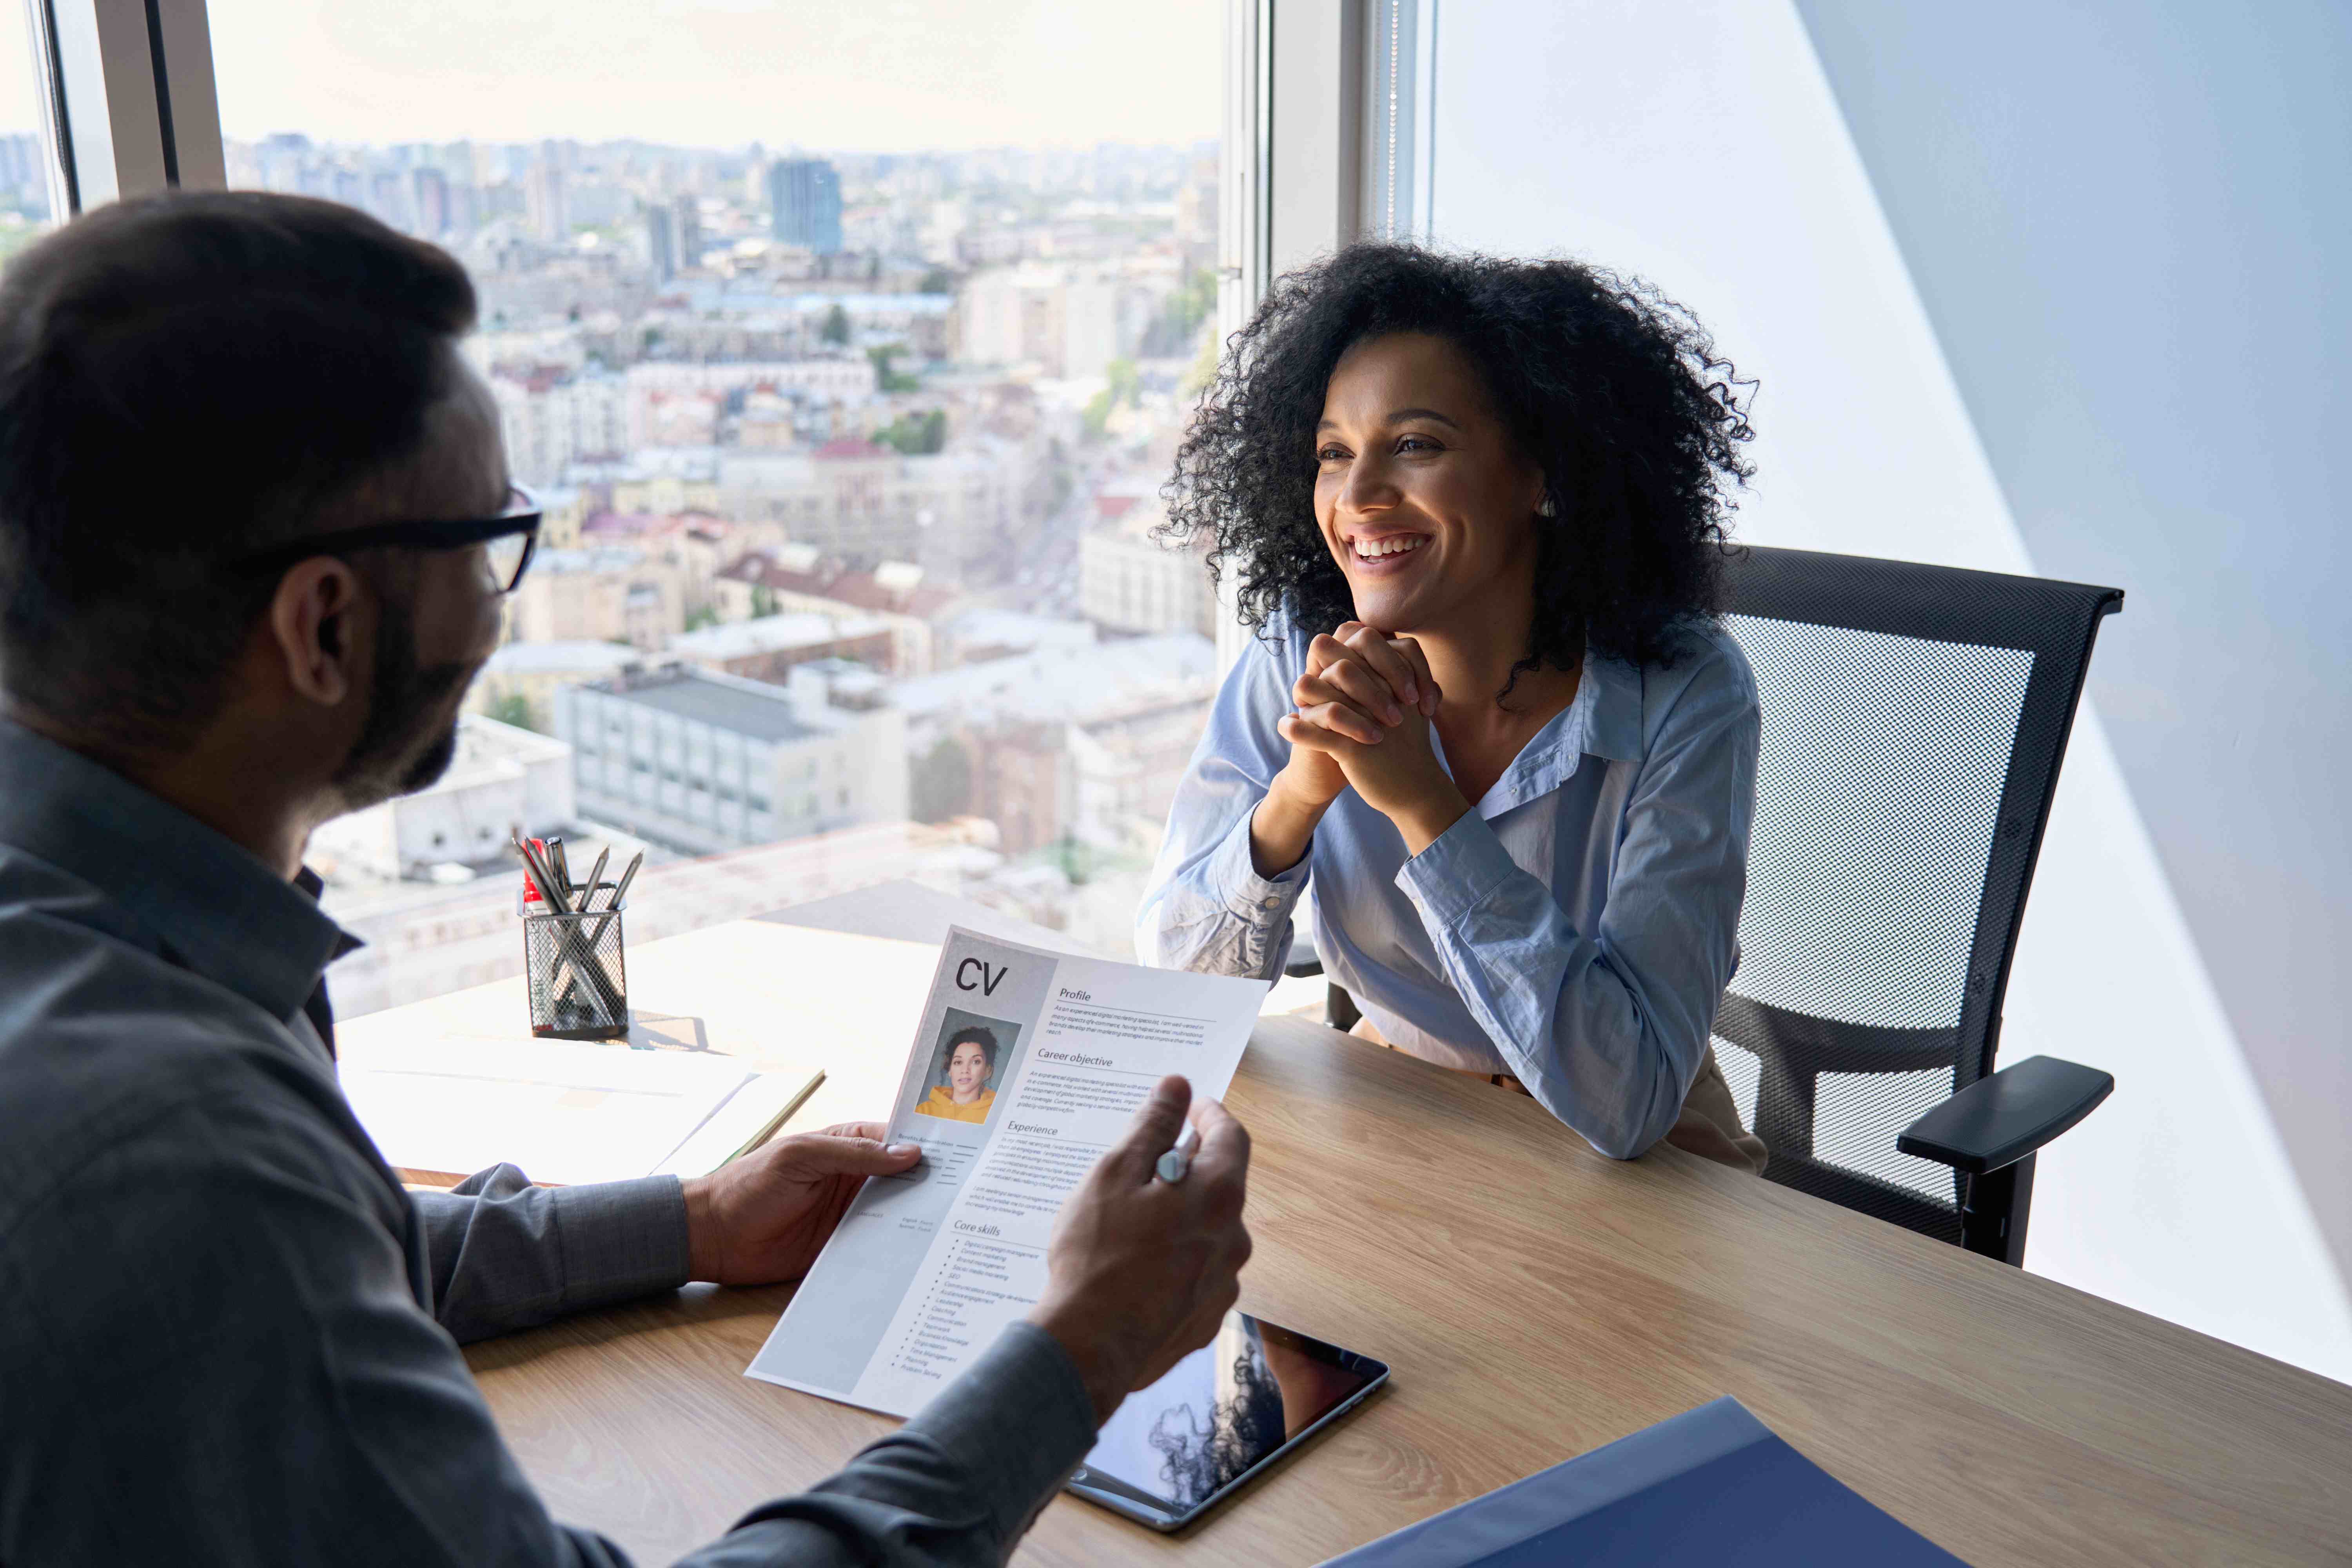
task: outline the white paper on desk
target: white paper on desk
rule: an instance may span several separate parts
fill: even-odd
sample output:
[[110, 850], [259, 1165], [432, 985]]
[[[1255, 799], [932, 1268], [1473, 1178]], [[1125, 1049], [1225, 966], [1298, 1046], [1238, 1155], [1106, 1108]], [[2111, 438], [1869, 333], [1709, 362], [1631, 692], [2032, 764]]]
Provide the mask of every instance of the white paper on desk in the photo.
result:
[[654, 1172], [756, 1077], [740, 1060], [718, 1056], [539, 1039], [445, 1038], [387, 1039], [338, 1062], [345, 1096], [389, 1164], [405, 1170], [463, 1175], [501, 1162], [512, 1163], [536, 1182], [564, 1184], [645, 1176]]
[[[1160, 1078], [1181, 1072], [1201, 1096], [1223, 1097], [1248, 1042], [1265, 983], [1142, 967], [1027, 947], [954, 928], [944, 945], [892, 1114], [891, 1139], [920, 1142], [925, 1159], [907, 1176], [868, 1180], [746, 1375], [893, 1415], [910, 1415], [1037, 1302], [1046, 1280], [1045, 1246], [1061, 1203], [1127, 1127]], [[966, 1107], [971, 1122], [924, 1113], [955, 1035], [986, 1028], [998, 1047], [989, 1101]]]

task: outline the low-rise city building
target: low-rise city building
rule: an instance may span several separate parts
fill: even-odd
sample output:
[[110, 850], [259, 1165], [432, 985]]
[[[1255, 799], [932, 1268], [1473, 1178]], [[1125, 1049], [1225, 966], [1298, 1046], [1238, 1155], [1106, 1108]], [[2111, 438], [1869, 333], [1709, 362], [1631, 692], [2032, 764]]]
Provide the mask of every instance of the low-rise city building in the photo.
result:
[[782, 682], [794, 667], [832, 659], [845, 659], [895, 675], [898, 641], [892, 627], [877, 616], [854, 612], [837, 615], [798, 610], [709, 626], [669, 638], [668, 653], [671, 659], [695, 668], [761, 681]]
[[718, 464], [719, 511], [732, 519], [772, 524], [794, 542], [808, 543], [855, 566], [871, 567], [887, 560], [916, 563], [937, 576], [960, 581], [966, 563], [992, 549], [1011, 549], [1023, 523], [1039, 514], [1045, 500], [1035, 456], [1026, 444], [987, 438], [935, 454], [907, 456], [880, 443], [845, 437], [802, 452], [722, 448]]
[[505, 640], [515, 642], [594, 641], [626, 644], [649, 653], [662, 647], [667, 639], [683, 630], [694, 586], [686, 566], [635, 548], [601, 547], [586, 549], [540, 551], [520, 586], [507, 599]]
[[910, 563], [883, 562], [870, 571], [853, 571], [811, 546], [794, 543], [746, 553], [719, 574], [714, 584], [714, 604], [722, 621], [736, 621], [777, 612], [805, 611], [835, 616], [871, 614], [890, 628], [894, 644], [888, 671], [902, 676], [927, 674], [934, 668], [933, 620], [951, 612], [963, 597], [958, 591], [927, 584], [923, 569]]
[[718, 447], [705, 445], [669, 445], [637, 447], [620, 459], [575, 460], [566, 470], [566, 481], [589, 494], [589, 510], [671, 515], [689, 512], [728, 516], [719, 502]]
[[646, 656], [637, 647], [601, 640], [572, 639], [552, 641], [504, 643], [494, 652], [468, 692], [465, 710], [507, 720], [524, 719], [526, 728], [551, 733], [556, 692], [565, 687], [633, 672], [645, 668]]
[[676, 570], [685, 616], [689, 619], [714, 609], [712, 585], [721, 565], [742, 550], [736, 526], [703, 511], [660, 513], [614, 510], [593, 513], [580, 528], [581, 543], [590, 548], [626, 548], [642, 552], [648, 560]]
[[1165, 508], [1154, 500], [1126, 507], [1118, 518], [1089, 530], [1079, 541], [1080, 608], [1085, 617], [1108, 629], [1128, 632], [1190, 631], [1214, 637], [1221, 616], [1206, 562], [1207, 540], [1187, 546], [1171, 545], [1156, 535], [1166, 521]]
[[571, 747], [562, 741], [470, 713], [460, 719], [452, 764], [432, 786], [330, 821], [314, 830], [308, 854], [316, 869], [331, 880], [388, 882], [426, 876], [433, 868], [497, 862], [506, 855], [509, 831], [539, 836], [569, 825], [576, 816]]
[[576, 372], [555, 365], [494, 369], [488, 382], [499, 413], [508, 461], [515, 478], [527, 485], [553, 485], [574, 461], [616, 458], [632, 446], [625, 420], [625, 387], [622, 377], [592, 370]]
[[1097, 627], [1090, 622], [990, 606], [976, 606], [950, 615], [937, 626], [937, 649], [940, 668], [997, 660], [1044, 650], [1089, 647], [1098, 640]]
[[803, 393], [827, 402], [855, 402], [871, 395], [877, 389], [874, 364], [863, 356], [835, 355], [797, 360], [748, 360], [684, 363], [655, 361], [631, 365], [625, 374], [627, 426], [633, 448], [679, 444], [656, 435], [657, 411], [672, 403], [691, 398], [708, 398], [718, 407], [736, 395]]
[[887, 700], [906, 716], [910, 764], [919, 781], [918, 810], [927, 821], [977, 814], [997, 823], [1003, 852], [1014, 856], [1068, 842], [1146, 858], [1157, 846], [1169, 807], [1215, 694], [1217, 673], [1214, 642], [1195, 633], [1171, 633], [1105, 643], [1045, 647], [1028, 654], [957, 667], [892, 685]]
[[1097, 376], [1132, 347], [1122, 329], [1121, 291], [1116, 279], [1033, 262], [978, 273], [970, 279], [960, 300], [961, 357], [969, 363], [1032, 367], [1056, 378]]
[[695, 854], [865, 825], [905, 820], [908, 802], [904, 716], [892, 708], [838, 706], [824, 673], [803, 668], [777, 685], [689, 668], [653, 671], [563, 689], [557, 699], [557, 732], [572, 744], [576, 800], [588, 815]]

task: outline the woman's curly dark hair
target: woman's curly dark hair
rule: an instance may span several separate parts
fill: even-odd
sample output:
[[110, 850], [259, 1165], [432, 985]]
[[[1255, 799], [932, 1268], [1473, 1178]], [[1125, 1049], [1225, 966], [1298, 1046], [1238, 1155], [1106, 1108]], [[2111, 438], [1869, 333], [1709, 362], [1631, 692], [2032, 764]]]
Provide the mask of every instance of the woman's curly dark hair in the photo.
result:
[[1575, 666], [1590, 647], [1636, 663], [1672, 663], [1680, 625], [1717, 613], [1729, 488], [1752, 475], [1738, 448], [1751, 437], [1743, 384], [1691, 313], [1646, 283], [1570, 260], [1512, 261], [1388, 243], [1360, 244], [1278, 279], [1248, 324], [1234, 337], [1188, 430], [1165, 493], [1172, 541], [1209, 540], [1212, 572], [1237, 571], [1241, 616], [1261, 633], [1281, 610], [1318, 630], [1354, 617], [1352, 595], [1314, 520], [1315, 436], [1331, 372], [1350, 345], [1395, 331], [1434, 334], [1458, 346], [1479, 374], [1510, 437], [1544, 474], [1558, 516], [1544, 520], [1528, 652], [1512, 672]]

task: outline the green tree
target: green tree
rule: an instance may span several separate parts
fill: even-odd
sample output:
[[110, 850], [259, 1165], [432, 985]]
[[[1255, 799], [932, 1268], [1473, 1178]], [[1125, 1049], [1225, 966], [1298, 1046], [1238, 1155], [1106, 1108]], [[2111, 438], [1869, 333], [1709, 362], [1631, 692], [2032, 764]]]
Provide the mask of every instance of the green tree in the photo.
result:
[[754, 618], [769, 616], [778, 613], [778, 600], [774, 590], [763, 584], [753, 584], [751, 596], [751, 613]]
[[1098, 441], [1104, 438], [1107, 432], [1108, 420], [1116, 402], [1113, 394], [1107, 388], [1090, 399], [1082, 412], [1082, 424], [1086, 438], [1091, 441]]
[[1098, 856], [1093, 847], [1077, 838], [1075, 833], [1065, 833], [1056, 842], [1052, 854], [1053, 861], [1073, 887], [1085, 886], [1095, 875]]
[[714, 606], [705, 606], [688, 614], [684, 624], [684, 631], [692, 632], [717, 626], [719, 623], [719, 614]]
[[908, 456], [932, 455], [943, 450], [946, 437], [946, 415], [941, 409], [925, 412], [909, 412], [877, 433], [877, 440]]
[[901, 345], [890, 344], [867, 349], [867, 355], [876, 371], [877, 390], [887, 393], [919, 391], [922, 384], [919, 377], [899, 374], [895, 367], [896, 357], [903, 351]]
[[1084, 427], [1088, 439], [1100, 440], [1106, 436], [1108, 418], [1117, 407], [1135, 405], [1139, 389], [1139, 374], [1133, 361], [1119, 357], [1106, 366], [1107, 387], [1089, 400], [1082, 415]]
[[944, 268], [934, 267], [926, 272], [919, 285], [919, 291], [928, 294], [941, 294], [954, 292], [955, 275]]
[[820, 337], [823, 342], [832, 346], [845, 346], [850, 340], [851, 325], [848, 315], [843, 305], [836, 301], [828, 310], [821, 329]]
[[909, 811], [918, 822], [940, 823], [971, 811], [972, 762], [967, 749], [953, 736], [941, 738], [911, 769], [909, 780]]
[[1192, 348], [1203, 324], [1214, 315], [1217, 294], [1216, 273], [1204, 269], [1192, 273], [1181, 287], [1163, 301], [1160, 310], [1146, 330], [1142, 352], [1149, 357], [1175, 357]]
[[497, 721], [519, 728], [537, 731], [542, 729], [537, 721], [533, 706], [528, 696], [519, 691], [510, 691], [494, 700], [488, 707], [488, 716]]

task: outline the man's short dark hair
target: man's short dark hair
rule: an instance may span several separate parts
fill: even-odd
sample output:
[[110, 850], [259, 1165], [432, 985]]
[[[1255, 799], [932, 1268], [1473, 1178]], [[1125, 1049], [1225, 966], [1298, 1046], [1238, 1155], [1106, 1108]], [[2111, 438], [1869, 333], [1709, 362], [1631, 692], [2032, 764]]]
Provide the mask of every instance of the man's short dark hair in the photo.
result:
[[30, 707], [136, 751], [184, 742], [215, 712], [226, 673], [276, 584], [221, 570], [225, 559], [311, 531], [321, 510], [420, 449], [433, 406], [451, 390], [451, 344], [474, 323], [476, 297], [463, 268], [446, 253], [331, 202], [258, 193], [184, 193], [122, 202], [85, 216], [19, 255], [0, 281], [0, 684]]

